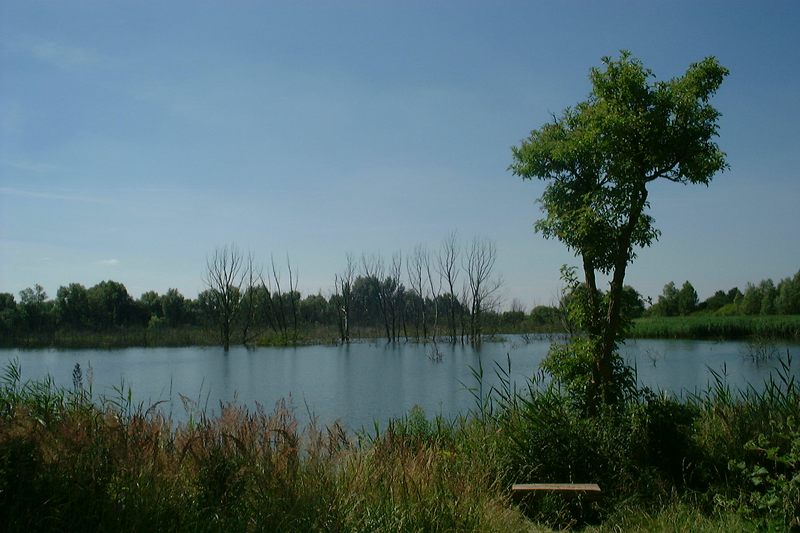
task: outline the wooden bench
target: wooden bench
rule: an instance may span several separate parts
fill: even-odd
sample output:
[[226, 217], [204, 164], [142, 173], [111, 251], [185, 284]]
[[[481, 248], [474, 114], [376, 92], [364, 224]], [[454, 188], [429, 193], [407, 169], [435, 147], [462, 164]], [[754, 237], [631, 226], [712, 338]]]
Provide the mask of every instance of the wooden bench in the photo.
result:
[[564, 495], [585, 496], [589, 498], [598, 498], [601, 494], [601, 490], [598, 484], [592, 483], [579, 484], [573, 483], [534, 483], [530, 484], [513, 484], [512, 491], [516, 493], [535, 493], [539, 492], [546, 493], [556, 493]]

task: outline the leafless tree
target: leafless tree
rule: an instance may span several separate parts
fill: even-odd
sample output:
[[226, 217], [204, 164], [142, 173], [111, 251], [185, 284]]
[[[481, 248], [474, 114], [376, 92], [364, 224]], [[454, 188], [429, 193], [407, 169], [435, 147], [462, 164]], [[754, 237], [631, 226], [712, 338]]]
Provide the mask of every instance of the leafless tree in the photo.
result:
[[274, 332], [285, 341], [288, 336], [286, 322], [283, 292], [281, 286], [281, 281], [273, 255], [270, 258], [270, 269], [265, 276], [261, 276], [261, 283], [265, 300], [268, 320]]
[[425, 308], [426, 291], [424, 274], [426, 263], [429, 263], [429, 255], [427, 249], [422, 245], [418, 244], [415, 247], [406, 264], [409, 283], [411, 289], [419, 299], [416, 311], [417, 317], [415, 331], [416, 329], [416, 337], [420, 339], [420, 326], [422, 330], [422, 337], [427, 339], [427, 324]]
[[335, 294], [337, 297], [337, 312], [339, 329], [342, 343], [350, 343], [350, 322], [352, 299], [352, 285], [355, 279], [355, 263], [352, 254], [346, 254], [346, 266], [343, 272], [335, 276]]
[[468, 280], [470, 301], [470, 341], [474, 344], [480, 344], [482, 331], [482, 312], [493, 305], [496, 294], [502, 283], [501, 279], [492, 277], [496, 258], [496, 245], [489, 239], [474, 237], [466, 253], [464, 267]]
[[390, 343], [393, 339], [392, 332], [390, 328], [390, 319], [388, 298], [384, 280], [385, 272], [385, 266], [381, 257], [374, 255], [370, 256], [362, 255], [361, 262], [363, 276], [375, 284], [379, 302], [379, 309], [384, 322], [384, 326], [387, 339]]
[[[429, 286], [431, 299], [433, 303], [433, 324], [432, 339], [435, 345], [438, 332], [438, 324], [439, 312], [438, 308], [439, 302], [439, 296], [441, 291], [442, 281], [442, 275], [434, 276], [435, 269], [432, 267], [430, 254], [426, 250], [423, 256], [423, 266], [426, 273]], [[425, 303], [423, 297], [423, 308]], [[434, 281], [435, 277], [437, 278], [435, 284]]]
[[241, 251], [235, 244], [231, 244], [216, 248], [212, 256], [206, 258], [206, 269], [203, 276], [203, 282], [214, 297], [214, 309], [220, 330], [221, 340], [225, 351], [229, 350], [231, 333], [242, 302], [242, 286], [248, 274], [248, 268]]
[[456, 298], [455, 303], [458, 307], [458, 312], [460, 328], [460, 341], [463, 346], [465, 343], [465, 338], [468, 338], [471, 324], [471, 314], [466, 304], [469, 300], [470, 290], [468, 282], [464, 281], [462, 284], [460, 295]]
[[392, 255], [392, 261], [388, 277], [384, 283], [389, 312], [390, 313], [392, 330], [392, 339], [396, 340], [398, 336], [398, 321], [402, 322], [404, 337], [408, 338], [405, 322], [404, 307], [402, 285], [402, 267], [403, 261], [402, 252], [398, 251]]
[[289, 295], [290, 299], [290, 306], [292, 321], [292, 342], [296, 344], [298, 339], [298, 329], [299, 303], [300, 295], [297, 289], [298, 285], [299, 277], [296, 267], [294, 269], [288, 254], [286, 258], [289, 281], [289, 287], [290, 291]]
[[297, 342], [298, 336], [298, 317], [299, 313], [297, 300], [298, 296], [297, 289], [298, 280], [291, 263], [289, 256], [287, 254], [287, 264], [289, 279], [289, 291], [287, 295], [282, 286], [282, 274], [273, 257], [270, 261], [270, 273], [265, 277], [261, 276], [261, 283], [266, 297], [270, 320], [274, 330], [282, 337], [283, 342]]
[[446, 286], [448, 293], [448, 316], [451, 342], [455, 343], [458, 335], [456, 318], [458, 298], [456, 291], [459, 273], [458, 261], [460, 256], [460, 249], [457, 238], [456, 231], [449, 234], [443, 241], [440, 247], [437, 259], [437, 269]]
[[259, 281], [262, 277], [262, 267], [255, 262], [253, 254], [249, 252], [244, 263], [244, 269], [242, 277], [243, 283], [242, 301], [241, 305], [242, 309], [241, 313], [242, 319], [242, 343], [246, 345], [252, 342], [258, 334], [257, 327], [259, 323], [257, 314], [260, 308], [259, 301]]

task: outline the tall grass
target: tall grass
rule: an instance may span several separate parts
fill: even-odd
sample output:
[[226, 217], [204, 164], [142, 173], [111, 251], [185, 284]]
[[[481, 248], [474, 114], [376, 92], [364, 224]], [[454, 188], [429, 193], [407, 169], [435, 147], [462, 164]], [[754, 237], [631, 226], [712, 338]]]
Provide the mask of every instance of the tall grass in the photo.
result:
[[[0, 378], [0, 520], [5, 530], [238, 531], [526, 531], [595, 526], [599, 530], [683, 530], [718, 531], [765, 527], [785, 530], [799, 527], [800, 396], [788, 354], [783, 367], [761, 390], [732, 391], [720, 375], [711, 390], [683, 401], [644, 390], [622, 407], [586, 416], [560, 388], [539, 376], [518, 390], [511, 383], [509, 366], [496, 366], [500, 385], [487, 391], [480, 384], [486, 369], [475, 368], [474, 412], [456, 419], [429, 418], [418, 408], [379, 431], [350, 435], [339, 426], [300, 425], [282, 401], [272, 409], [224, 404], [214, 417], [199, 409], [186, 424], [176, 425], [155, 406], [133, 405], [129, 389], [121, 386], [112, 397], [94, 397], [90, 382], [77, 367], [72, 389], [56, 388], [51, 380], [23, 381], [18, 364], [11, 363]], [[515, 496], [509, 488], [514, 482], [597, 482], [605, 494], [599, 501], [553, 496]]]
[[[53, 347], [77, 349], [82, 348], [97, 348], [104, 349], [134, 347], [172, 347], [195, 346], [221, 346], [219, 334], [216, 329], [191, 326], [150, 328], [146, 327], [126, 326], [105, 330], [83, 330], [61, 329], [51, 332], [26, 334], [12, 338], [0, 339], [0, 345], [30, 348], [45, 347]], [[288, 338], [270, 331], [264, 331], [253, 339], [248, 339], [248, 343], [260, 346], [285, 346], [295, 344], [316, 344], [335, 343], [338, 338], [334, 327], [314, 326], [299, 331], [296, 339]], [[241, 343], [241, 338], [231, 337], [232, 344]]]
[[18, 365], [11, 364], [5, 374], [0, 392], [0, 518], [6, 531], [38, 530], [189, 531], [320, 531], [523, 530], [527, 521], [509, 505], [508, 494], [498, 489], [491, 470], [465, 457], [475, 451], [473, 441], [466, 437], [473, 431], [468, 423], [429, 422], [420, 412], [393, 423], [387, 430], [371, 437], [347, 435], [339, 426], [299, 428], [295, 418], [282, 402], [269, 412], [258, 405], [253, 411], [237, 405], [222, 405], [218, 417], [197, 416], [190, 423], [175, 427], [155, 409], [131, 405], [130, 398], [122, 388], [114, 398], [93, 398], [84, 386], [71, 390], [55, 389], [51, 380], [22, 383]]
[[42, 333], [31, 333], [2, 340], [2, 345], [7, 345], [31, 348], [39, 347], [82, 348], [99, 348], [104, 349], [137, 346], [160, 346], [169, 347], [192, 346], [205, 346], [219, 344], [218, 334], [213, 330], [198, 327], [154, 328], [128, 326], [99, 331], [78, 329], [60, 329], [52, 332]]
[[800, 340], [800, 315], [748, 316], [693, 315], [678, 317], [648, 317], [634, 320], [629, 336], [635, 338], [675, 338], [698, 339], [743, 339], [751, 337], [796, 340]]
[[620, 407], [602, 409], [595, 416], [586, 416], [569, 395], [552, 382], [534, 378], [523, 392], [510, 387], [509, 370], [498, 369], [500, 385], [492, 394], [492, 406], [479, 405], [481, 411], [495, 413], [486, 423], [490, 426], [492, 458], [505, 487], [515, 482], [598, 482], [605, 496], [599, 501], [536, 496], [521, 500], [518, 507], [534, 520], [559, 528], [601, 523], [633, 508], [650, 516], [670, 511], [670, 506], [688, 504], [702, 516], [737, 513], [742, 521], [780, 530], [800, 527], [800, 392], [789, 352], [776, 373], [760, 389], [731, 390], [721, 375], [715, 375], [715, 385], [703, 394], [684, 400], [643, 390]]

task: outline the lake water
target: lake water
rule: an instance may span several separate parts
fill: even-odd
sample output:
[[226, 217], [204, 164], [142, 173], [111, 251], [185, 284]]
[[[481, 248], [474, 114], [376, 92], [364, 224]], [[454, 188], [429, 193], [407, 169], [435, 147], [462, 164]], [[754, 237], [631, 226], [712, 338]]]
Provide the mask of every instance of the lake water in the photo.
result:
[[[252, 407], [257, 401], [269, 409], [282, 398], [290, 399], [301, 422], [307, 420], [310, 411], [324, 424], [338, 419], [351, 429], [372, 428], [376, 420], [382, 425], [390, 418], [404, 415], [417, 404], [429, 415], [453, 416], [474, 407], [474, 399], [466, 388], [478, 385], [470, 368], [484, 367], [484, 390], [499, 382], [494, 370], [495, 363], [505, 366], [510, 358], [513, 381], [520, 385], [536, 372], [552, 341], [545, 337], [507, 336], [505, 342], [487, 342], [479, 349], [438, 343], [438, 357], [432, 344], [369, 342], [359, 342], [344, 346], [312, 346], [292, 348], [232, 348], [227, 354], [220, 348], [199, 347], [177, 348], [134, 348], [115, 350], [0, 349], [0, 366], [17, 359], [21, 365], [23, 380], [52, 376], [58, 386], [72, 387], [72, 372], [77, 362], [82, 368], [85, 382], [91, 371], [94, 395], [115, 396], [114, 388], [131, 388], [135, 402], [147, 405], [163, 400], [161, 411], [180, 421], [188, 417], [180, 394], [217, 413], [221, 402], [235, 401]], [[709, 369], [725, 374], [732, 388], [744, 388], [749, 383], [758, 388], [789, 351], [796, 360], [800, 354], [800, 344], [767, 346], [777, 356], [758, 363], [748, 355], [754, 348], [742, 342], [659, 340], [628, 340], [621, 350], [630, 363], [636, 366], [640, 384], [681, 395], [704, 390], [714, 379]], [[800, 360], [792, 365], [792, 373], [800, 379]]]

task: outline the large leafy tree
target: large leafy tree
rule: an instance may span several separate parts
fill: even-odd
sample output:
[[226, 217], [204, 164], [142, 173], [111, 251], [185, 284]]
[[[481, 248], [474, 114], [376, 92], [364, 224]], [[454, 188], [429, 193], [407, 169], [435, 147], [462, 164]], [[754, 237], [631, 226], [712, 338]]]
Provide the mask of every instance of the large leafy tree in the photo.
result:
[[698, 296], [692, 284], [687, 279], [684, 283], [678, 293], [677, 308], [680, 315], [685, 316], [690, 314], [697, 309], [698, 301]]
[[[684, 75], [667, 81], [656, 81], [652, 72], [628, 52], [624, 50], [617, 59], [605, 57], [601, 68], [592, 68], [590, 75], [592, 90], [587, 100], [567, 109], [558, 117], [534, 131], [513, 152], [512, 172], [524, 179], [537, 178], [548, 182], [540, 201], [544, 216], [534, 227], [547, 238], [557, 238], [581, 258], [586, 292], [581, 318], [591, 360], [590, 388], [608, 402], [616, 397], [614, 367], [619, 363], [616, 348], [624, 333], [625, 325], [622, 316], [624, 276], [637, 248], [649, 246], [660, 235], [649, 213], [649, 185], [657, 180], [708, 185], [714, 174], [726, 168], [725, 155], [715, 142], [720, 114], [709, 102], [728, 72], [713, 56], [691, 65]], [[602, 297], [597, 284], [598, 274], [608, 275], [611, 279], [607, 295]]]
[[787, 278], [780, 281], [777, 288], [778, 294], [776, 297], [776, 312], [783, 314], [800, 314], [800, 270], [791, 278]]
[[67, 286], [62, 286], [58, 288], [56, 299], [56, 307], [60, 322], [64, 325], [79, 328], [87, 325], [91, 314], [87, 289], [82, 284], [76, 283], [71, 283]]
[[109, 280], [100, 282], [86, 291], [86, 295], [93, 325], [98, 328], [107, 328], [128, 325], [137, 321], [134, 303], [125, 286], [119, 282]]
[[676, 316], [679, 314], [678, 303], [680, 290], [676, 287], [674, 282], [671, 281], [663, 287], [661, 296], [659, 295], [658, 300], [651, 310], [651, 314], [658, 316]]
[[14, 296], [9, 293], [0, 293], [0, 333], [10, 338], [11, 334], [13, 334], [17, 313], [17, 305]]
[[171, 288], [160, 298], [162, 310], [162, 315], [170, 327], [175, 327], [181, 324], [186, 320], [188, 313], [186, 299], [177, 289]]
[[17, 307], [24, 325], [31, 331], [35, 331], [42, 330], [50, 325], [51, 312], [52, 308], [51, 302], [48, 302], [48, 298], [46, 293], [41, 285], [35, 284], [33, 288], [26, 288], [19, 292], [20, 301]]

